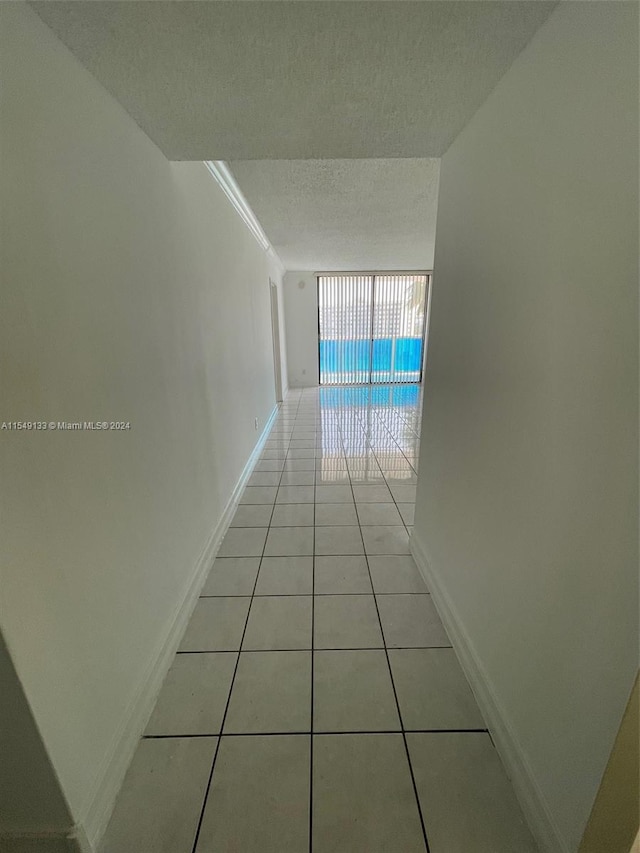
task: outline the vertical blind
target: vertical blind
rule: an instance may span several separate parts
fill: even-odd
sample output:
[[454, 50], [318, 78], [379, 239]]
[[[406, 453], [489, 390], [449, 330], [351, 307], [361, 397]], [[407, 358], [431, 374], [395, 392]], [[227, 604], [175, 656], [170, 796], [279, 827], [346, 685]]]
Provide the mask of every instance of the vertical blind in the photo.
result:
[[421, 378], [426, 298], [429, 274], [366, 275], [355, 274], [351, 275], [318, 275], [318, 298], [320, 385], [418, 382]]

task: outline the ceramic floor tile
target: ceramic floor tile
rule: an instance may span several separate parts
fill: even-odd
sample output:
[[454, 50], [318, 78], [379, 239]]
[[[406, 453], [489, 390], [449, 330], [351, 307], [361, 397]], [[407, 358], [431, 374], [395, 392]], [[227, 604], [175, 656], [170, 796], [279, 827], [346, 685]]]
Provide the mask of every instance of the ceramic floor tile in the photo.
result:
[[356, 503], [367, 503], [371, 502], [380, 503], [389, 503], [393, 501], [391, 493], [386, 485], [363, 485], [353, 484], [353, 491]]
[[382, 649], [360, 650], [320, 651], [314, 653], [314, 732], [320, 732], [401, 730], [386, 654]]
[[241, 495], [239, 503], [242, 505], [247, 504], [274, 504], [277, 491], [277, 486], [247, 486]]
[[372, 467], [362, 467], [352, 464], [349, 468], [349, 472], [351, 476], [352, 483], [359, 486], [374, 485], [384, 487], [385, 481], [380, 470]]
[[278, 596], [276, 597], [258, 597], [253, 599], [242, 650], [294, 650], [311, 648], [312, 602], [311, 596]]
[[168, 672], [146, 730], [145, 735], [203, 735], [219, 733], [238, 654], [231, 652], [213, 653], [181, 654], [176, 656]]
[[486, 728], [472, 692], [453, 649], [439, 648], [435, 649], [389, 649], [389, 657], [405, 729], [465, 729]]
[[334, 447], [330, 446], [324, 446], [321, 444], [317, 444], [316, 449], [315, 456], [317, 460], [326, 458], [338, 460], [343, 467], [346, 467], [346, 461], [341, 447], [337, 446]]
[[363, 470], [359, 470], [352, 468], [350, 471], [350, 478], [353, 486], [374, 485], [384, 486], [386, 483], [384, 477], [380, 471]]
[[447, 647], [451, 645], [434, 605], [429, 595], [393, 594], [377, 596], [377, 602], [387, 647]]
[[[311, 695], [314, 699], [314, 853], [426, 853], [416, 799], [411, 781], [389, 662], [393, 669], [406, 726], [475, 728], [477, 709], [424, 585], [407, 551], [407, 530], [413, 523], [420, 426], [420, 396], [415, 387], [292, 389], [283, 403], [249, 479], [149, 721], [149, 744], [179, 743], [176, 733], [197, 735], [185, 740], [195, 757], [202, 756], [202, 779], [193, 808], [179, 763], [175, 772], [151, 769], [160, 789], [149, 788], [150, 811], [137, 797], [124, 834], [117, 836], [113, 853], [193, 853], [234, 853], [308, 853]], [[219, 748], [197, 844], [198, 819], [217, 742]], [[378, 607], [390, 650], [385, 652]], [[477, 853], [473, 843], [465, 839], [467, 849]], [[225, 730], [217, 737], [226, 710]], [[449, 800], [443, 805], [445, 826]]]
[[398, 503], [415, 503], [416, 495], [416, 485], [390, 485], [390, 489], [394, 499]]
[[[283, 449], [286, 451], [289, 445], [289, 438], [276, 436], [276, 434], [272, 432], [269, 437], [265, 442], [264, 449]], [[275, 436], [273, 438], [270, 436]]]
[[358, 519], [354, 503], [321, 503], [315, 505], [315, 522], [316, 526], [354, 526], [358, 525]]
[[379, 648], [384, 646], [374, 599], [372, 595], [329, 595], [316, 597], [314, 617], [314, 648], [321, 649]]
[[368, 560], [374, 591], [378, 593], [424, 593], [429, 592], [411, 556], [399, 556], [387, 555], [385, 556], [370, 556]]
[[402, 518], [403, 522], [408, 526], [412, 526], [414, 524], [415, 508], [415, 504], [411, 503], [398, 503], [398, 509]]
[[275, 505], [271, 522], [271, 527], [288, 527], [313, 526], [315, 516], [314, 505], [310, 503], [296, 504], [291, 504], [284, 503]]
[[406, 735], [417, 788], [424, 815], [431, 853], [516, 853], [537, 853], [538, 849], [526, 824], [512, 787], [487, 733], [411, 733]]
[[269, 531], [264, 552], [265, 556], [293, 556], [312, 555], [314, 543], [314, 529], [310, 527], [273, 527]]
[[402, 734], [358, 734], [354, 735], [314, 735], [313, 795], [313, 853], [425, 853], [426, 849]]
[[218, 553], [218, 557], [242, 557], [261, 556], [264, 548], [265, 541], [267, 537], [267, 528], [262, 527], [258, 528], [229, 528], [223, 540]]
[[249, 487], [261, 487], [276, 486], [279, 484], [281, 476], [280, 472], [254, 472], [249, 478], [247, 485]]
[[315, 471], [315, 459], [292, 459], [285, 462], [284, 471]]
[[326, 466], [317, 469], [315, 476], [316, 485], [343, 485], [350, 486], [351, 480], [349, 473], [346, 469], [337, 469], [330, 466]]
[[402, 453], [394, 455], [388, 455], [383, 452], [378, 452], [376, 457], [381, 468], [388, 477], [392, 478], [411, 477], [413, 470], [410, 464]]
[[364, 526], [375, 526], [379, 525], [392, 526], [396, 526], [404, 524], [402, 520], [395, 503], [361, 503], [357, 504], [357, 511], [359, 519], [359, 523]]
[[239, 505], [230, 524], [230, 528], [264, 527], [268, 527], [270, 523], [272, 511], [272, 505]]
[[410, 555], [408, 534], [403, 524], [402, 526], [388, 526], [362, 527], [362, 534], [364, 541], [365, 552], [369, 555]]
[[315, 554], [320, 555], [351, 555], [364, 553], [362, 538], [359, 527], [339, 526], [330, 526], [326, 527], [315, 527]]
[[309, 853], [309, 836], [310, 736], [258, 736], [222, 737], [205, 811], [196, 853], [301, 853]]
[[314, 485], [316, 477], [314, 471], [284, 471], [280, 482], [282, 486], [289, 485]]
[[244, 597], [228, 597], [224, 598], [199, 598], [179, 647], [179, 651], [233, 651], [239, 648], [251, 599]]
[[278, 491], [276, 502], [278, 504], [299, 504], [301, 503], [314, 504], [314, 487], [310, 485], [302, 486], [297, 486], [281, 485]]
[[288, 452], [287, 459], [312, 459], [316, 457], [315, 448], [313, 446], [309, 448], [291, 447]]
[[317, 476], [316, 483], [322, 485], [336, 485], [349, 486], [351, 482], [348, 470], [341, 459], [333, 458], [328, 459], [322, 458], [316, 458], [315, 465], [316, 475], [329, 471], [341, 476], [341, 481], [335, 480], [327, 482], [319, 483]]
[[275, 449], [270, 448], [264, 449], [259, 458], [259, 461], [273, 460], [284, 461], [287, 455], [287, 451], [285, 450], [274, 448]]
[[[401, 449], [399, 449], [394, 453], [385, 449], [376, 451], [377, 460], [381, 468], [391, 476], [403, 476], [412, 474], [412, 468]], [[407, 439], [402, 437], [398, 440], [406, 446]], [[393, 443], [397, 444], [395, 439]]]
[[326, 503], [353, 503], [353, 493], [350, 485], [334, 485], [316, 484], [315, 499], [317, 504]]
[[311, 651], [285, 651], [281, 652], [241, 652], [224, 728], [224, 734], [243, 733], [276, 733], [309, 731], [311, 722]]
[[409, 468], [410, 473], [383, 470], [383, 474], [389, 487], [395, 486], [416, 485], [417, 483], [417, 476], [413, 470], [414, 469]]
[[191, 853], [215, 750], [217, 738], [165, 738], [141, 740], [128, 770], [100, 848], [101, 853]]
[[280, 459], [274, 460], [258, 460], [254, 468], [254, 472], [281, 472], [285, 465], [284, 461]]
[[286, 556], [284, 557], [264, 557], [261, 563], [255, 594], [259, 596], [266, 595], [274, 596], [287, 595], [310, 595], [313, 591], [313, 556]]
[[223, 558], [217, 557], [201, 591], [200, 596], [250, 596], [253, 591], [260, 563], [260, 557], [247, 557]]
[[372, 589], [367, 566], [367, 559], [363, 556], [358, 555], [354, 556], [315, 556], [315, 594], [334, 594], [371, 593]]
[[347, 453], [345, 457], [349, 468], [355, 468], [360, 469], [364, 467], [369, 467], [372, 469], [380, 469], [376, 456], [373, 452], [369, 452], [365, 449], [360, 453]]

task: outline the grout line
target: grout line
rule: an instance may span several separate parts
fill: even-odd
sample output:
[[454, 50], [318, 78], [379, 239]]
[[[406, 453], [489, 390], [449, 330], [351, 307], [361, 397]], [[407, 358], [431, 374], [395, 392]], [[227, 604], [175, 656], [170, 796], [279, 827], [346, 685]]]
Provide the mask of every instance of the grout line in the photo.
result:
[[312, 574], [312, 592], [311, 647], [311, 683], [310, 700], [311, 704], [310, 713], [310, 757], [309, 780], [309, 853], [313, 852], [313, 807], [314, 803], [313, 794], [314, 750], [314, 676], [315, 632], [315, 543], [316, 535], [315, 516], [316, 510], [315, 491], [316, 487], [314, 483], [314, 516], [313, 539]]
[[[365, 559], [373, 592], [373, 598], [378, 619], [379, 627], [383, 639], [384, 649], [387, 665], [395, 700], [399, 723], [400, 723], [402, 736], [417, 808], [421, 826], [426, 853], [430, 853], [430, 849], [423, 815], [412, 765], [401, 711], [398, 698], [389, 657], [386, 638], [383, 627], [370, 569], [368, 556], [365, 550]], [[362, 527], [359, 523], [359, 528], [364, 550], [364, 539], [362, 531]], [[353, 484], [351, 481], [352, 493], [353, 491]]]
[[[311, 730], [276, 731], [228, 732], [224, 734], [207, 733], [169, 734], [144, 735], [142, 739], [147, 740], [176, 739], [218, 738], [241, 737], [257, 737], [272, 736], [276, 737], [293, 736], [332, 736], [343, 735], [347, 736], [362, 735], [375, 735], [402, 734], [402, 728], [398, 727], [397, 729], [349, 730], [330, 731], [326, 730], [312, 732]], [[455, 733], [486, 734], [490, 735], [489, 730], [481, 728], [467, 729], [403, 729], [406, 734], [448, 734]]]
[[[311, 597], [311, 595], [315, 595], [319, 597], [344, 596], [365, 595], [373, 594], [369, 592], [338, 592], [336, 593], [256, 593], [255, 597], [259, 598], [266, 597]], [[223, 595], [208, 594], [199, 596], [199, 598], [248, 598], [252, 597], [250, 594], [242, 595], [235, 594]], [[375, 594], [379, 596], [400, 595], [430, 595], [429, 591], [423, 592], [379, 592]], [[321, 557], [325, 556], [332, 557], [349, 557], [353, 556], [360, 557], [367, 556], [362, 554], [355, 555], [314, 555]], [[292, 558], [301, 557], [313, 557], [313, 555], [293, 555]], [[275, 556], [275, 559], [287, 559], [290, 557], [281, 557]], [[399, 556], [397, 555], [368, 555], [371, 556]], [[267, 555], [266, 559], [270, 559], [272, 555]], [[409, 555], [399, 555], [402, 556], [411, 556]], [[274, 529], [283, 529], [277, 527]]]
[[[366, 423], [356, 406], [345, 407], [343, 403], [338, 404], [334, 417], [323, 419], [321, 392], [314, 390], [311, 406], [307, 402], [312, 395], [300, 391], [295, 398], [295, 415], [293, 411], [294, 399], [284, 410], [284, 405], [280, 403], [279, 422], [280, 429], [274, 432], [273, 427], [266, 440], [273, 440], [283, 448], [283, 468], [267, 473], [279, 473], [275, 499], [272, 504], [269, 523], [251, 596], [231, 596], [250, 599], [239, 648], [227, 650], [210, 650], [182, 651], [177, 654], [236, 654], [236, 661], [229, 688], [219, 734], [167, 735], [148, 735], [145, 739], [188, 737], [218, 737], [191, 853], [196, 852], [222, 738], [243, 736], [268, 735], [299, 735], [310, 736], [309, 853], [312, 853], [313, 837], [313, 736], [331, 735], [402, 733], [406, 753], [427, 852], [429, 847], [404, 728], [396, 691], [375, 591], [373, 587], [368, 556], [364, 548], [364, 539], [359, 517], [357, 513], [359, 531], [370, 580], [372, 592], [363, 594], [372, 594], [378, 618], [387, 663], [394, 692], [400, 725], [400, 730], [370, 731], [314, 732], [313, 706], [314, 702], [314, 653], [321, 650], [315, 648], [314, 632], [315, 626], [315, 586], [316, 490], [318, 483], [318, 474], [322, 472], [322, 459], [327, 457], [315, 455], [324, 449], [322, 444], [323, 426], [327, 435], [336, 440], [336, 450], [340, 450], [336, 458], [357, 457], [363, 454], [355, 451], [361, 441], [367, 456], [371, 453], [379, 469], [383, 470], [374, 446], [380, 437], [379, 426], [384, 431], [382, 435], [385, 441], [388, 435], [412, 470], [416, 470], [407, 458], [393, 431], [395, 426], [396, 434], [406, 428], [419, 439], [419, 434], [394, 406], [388, 408], [391, 418], [385, 421], [371, 403], [371, 396], [367, 394]], [[312, 474], [313, 479], [314, 499], [313, 547], [311, 555], [268, 555], [273, 556], [312, 556], [311, 667], [311, 715], [309, 732], [279, 732], [223, 733], [241, 655], [244, 652], [301, 651], [301, 649], [244, 649], [244, 642], [254, 599], [268, 596], [255, 595], [266, 549], [266, 545], [271, 529], [281, 529], [272, 524], [276, 506], [286, 504], [277, 504], [281, 487], [298, 485], [281, 482], [286, 474]], [[314, 458], [314, 469], [286, 469], [287, 463], [297, 458], [289, 456], [294, 440], [314, 441], [314, 456], [301, 458]], [[346, 471], [335, 469], [341, 476], [340, 481], [344, 483], [343, 475], [350, 486], [354, 505], [356, 506], [352, 473], [347, 464]], [[304, 414], [303, 420], [314, 423], [298, 423], [299, 433], [313, 433], [314, 438], [296, 438], [296, 422], [302, 413], [301, 408]], [[487, 729], [426, 730], [408, 730], [406, 731], [435, 733], [451, 731], [487, 732]], [[382, 476], [397, 509], [397, 502], [390, 489], [387, 478]], [[282, 459], [260, 461], [279, 465]], [[268, 506], [268, 504], [239, 504], [243, 506]], [[450, 646], [432, 647], [403, 647], [408, 648], [450, 648]], [[397, 418], [403, 421], [405, 427], [398, 427]], [[225, 598], [229, 596], [200, 596], [204, 597]], [[339, 651], [342, 649], [322, 649], [322, 651]], [[354, 595], [362, 593], [343, 593], [347, 595]], [[328, 481], [326, 485], [339, 484]], [[405, 530], [407, 525], [401, 515]], [[403, 593], [413, 595], [426, 593]]]
[[[398, 502], [392, 492], [391, 488], [387, 483], [387, 487], [391, 495], [391, 499], [394, 504], [399, 515], [408, 537], [412, 536], [410, 532], [402, 514], [399, 509]], [[415, 514], [415, 500], [411, 503], [413, 503]], [[409, 485], [416, 485], [414, 484], [406, 484]]]
[[[176, 652], [176, 655], [207, 654], [229, 654], [238, 653], [240, 649], [205, 649], [201, 650], [184, 650]], [[326, 652], [341, 651], [376, 650], [384, 649], [384, 645], [378, 646], [336, 647], [316, 647], [313, 651], [322, 651]], [[272, 649], [242, 648], [243, 652], [259, 653], [278, 652], [311, 651], [310, 647], [296, 648]], [[442, 646], [393, 646], [389, 647], [392, 651], [403, 650], [420, 650], [451, 649], [452, 645]], [[364, 593], [361, 595], [370, 595], [370, 593]]]
[[[213, 757], [212, 764], [205, 792], [192, 848], [192, 853], [196, 853], [203, 820], [211, 787], [216, 764], [217, 758], [222, 740], [222, 736], [237, 672], [245, 636], [251, 612], [255, 591], [260, 573], [260, 569], [266, 546], [268, 536], [268, 532], [263, 545], [262, 555], [260, 559], [260, 563], [254, 583], [251, 599], [245, 620], [244, 626], [237, 654], [234, 670], [229, 687], [223, 715], [220, 724], [220, 735], [217, 742]], [[275, 506], [275, 502], [272, 506], [270, 520], [272, 518]]]

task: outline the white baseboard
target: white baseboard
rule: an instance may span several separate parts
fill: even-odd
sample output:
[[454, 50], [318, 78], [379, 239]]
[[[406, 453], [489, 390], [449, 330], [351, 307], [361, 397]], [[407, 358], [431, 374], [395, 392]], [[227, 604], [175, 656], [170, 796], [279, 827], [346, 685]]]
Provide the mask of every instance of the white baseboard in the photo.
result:
[[80, 840], [75, 831], [71, 834], [62, 831], [47, 833], [27, 833], [5, 834], [0, 835], [0, 853], [88, 853], [85, 842]]
[[165, 677], [196, 604], [199, 594], [234, 514], [241, 494], [264, 445], [279, 408], [276, 404], [244, 468], [220, 519], [210, 534], [193, 568], [184, 594], [167, 624], [164, 641], [148, 667], [139, 689], [123, 716], [122, 721], [97, 775], [97, 782], [87, 799], [78, 819], [74, 836], [76, 846], [67, 849], [81, 853], [94, 853], [107, 825], [118, 793], [140, 738], [145, 729]]
[[531, 830], [543, 853], [570, 853], [543, 795], [533, 775], [526, 755], [520, 744], [507, 715], [497, 697], [493, 686], [451, 599], [433, 568], [426, 549], [414, 531], [410, 543], [411, 551], [417, 566], [431, 594], [433, 602], [440, 616], [476, 698], [480, 709]]

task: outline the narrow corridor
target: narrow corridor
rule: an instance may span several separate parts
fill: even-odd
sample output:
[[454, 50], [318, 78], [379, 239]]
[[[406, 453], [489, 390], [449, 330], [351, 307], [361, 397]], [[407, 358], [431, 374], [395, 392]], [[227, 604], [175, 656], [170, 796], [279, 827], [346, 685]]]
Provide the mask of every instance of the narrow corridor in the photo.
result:
[[126, 779], [101, 849], [105, 853], [366, 853], [527, 853], [536, 849], [451, 645], [409, 551], [418, 469], [421, 397], [418, 385], [312, 389], [290, 392], [279, 412], [209, 576]]

